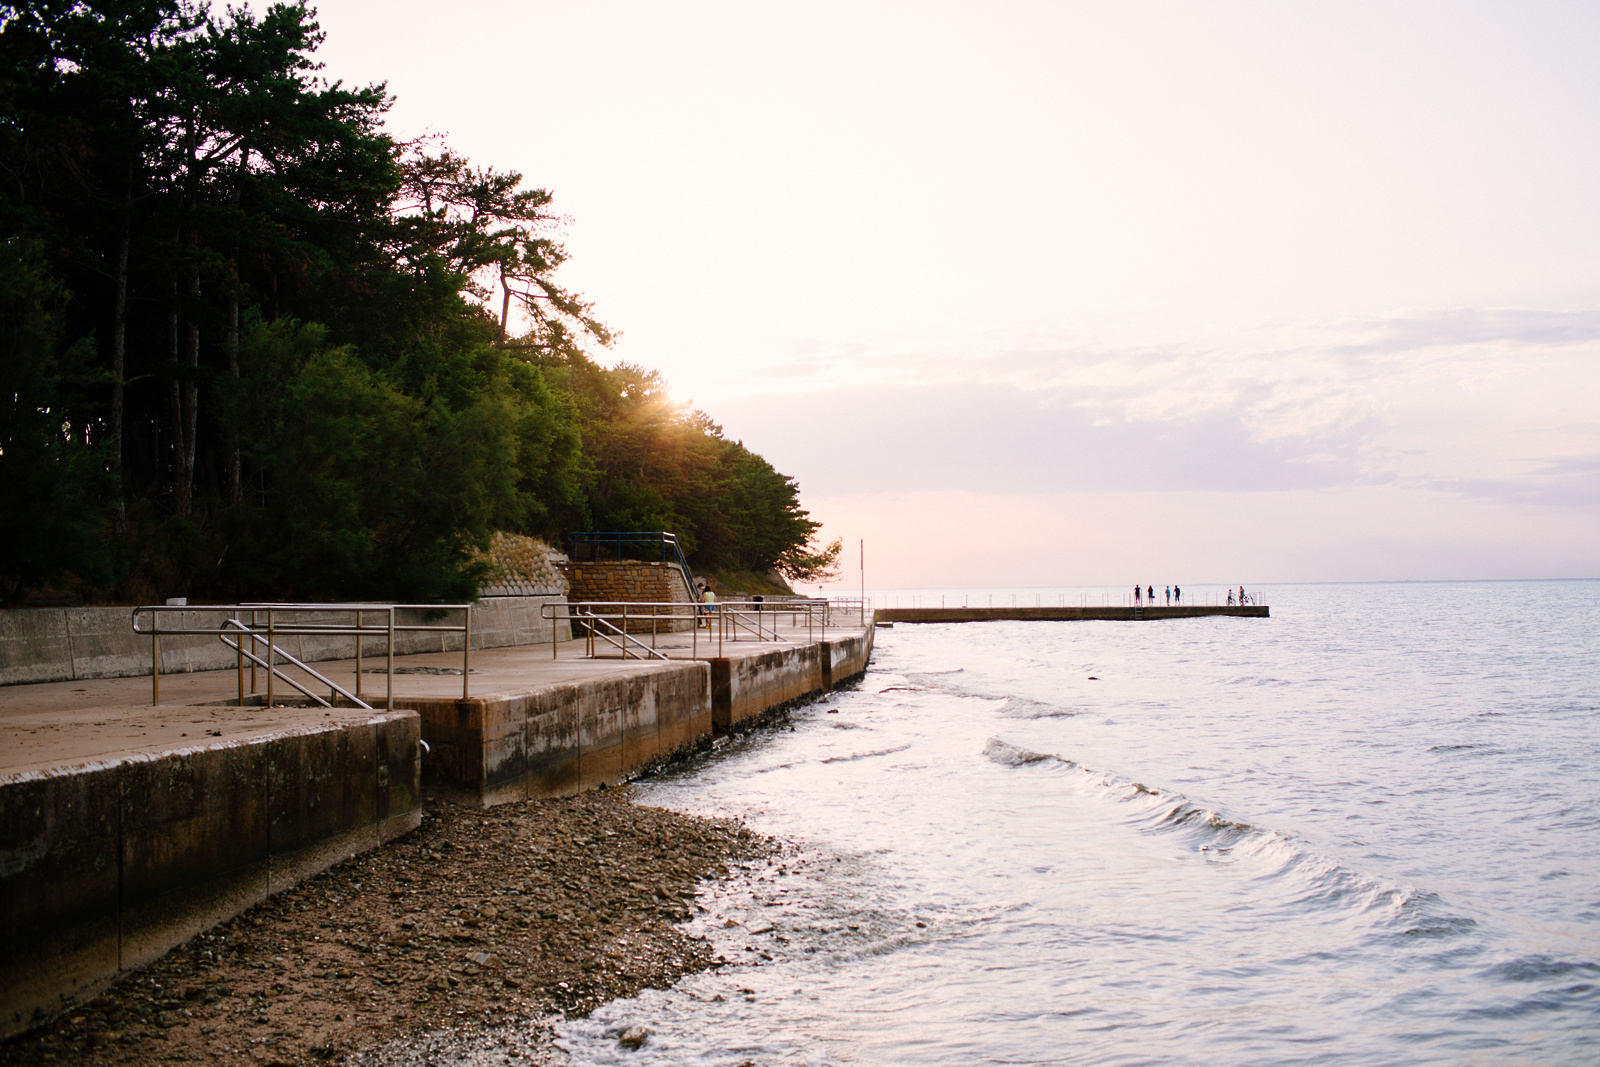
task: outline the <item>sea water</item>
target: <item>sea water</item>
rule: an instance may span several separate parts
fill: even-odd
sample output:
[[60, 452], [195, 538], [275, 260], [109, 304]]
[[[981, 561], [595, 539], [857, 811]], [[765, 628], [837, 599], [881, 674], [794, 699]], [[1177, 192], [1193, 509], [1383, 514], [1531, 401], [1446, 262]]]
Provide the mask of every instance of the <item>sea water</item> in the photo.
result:
[[[1129, 622], [1003, 622], [880, 628], [871, 669], [858, 687], [797, 710], [789, 727], [756, 733], [638, 789], [641, 803], [737, 818], [790, 846], [702, 893], [695, 931], [711, 938], [731, 964], [562, 1024], [560, 1042], [577, 1064], [1568, 1064], [1600, 1061], [1600, 582], [1289, 585], [1264, 590], [1273, 617]], [[619, 1048], [615, 1034], [636, 1023], [652, 1033], [637, 1052]]]

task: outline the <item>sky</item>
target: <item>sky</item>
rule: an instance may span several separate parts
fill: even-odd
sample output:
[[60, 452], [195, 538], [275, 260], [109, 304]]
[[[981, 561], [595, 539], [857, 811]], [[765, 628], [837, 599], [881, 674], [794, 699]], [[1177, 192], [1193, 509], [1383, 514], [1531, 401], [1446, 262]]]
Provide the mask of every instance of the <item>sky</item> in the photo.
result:
[[861, 540], [871, 588], [1600, 577], [1600, 62], [1600, 6], [1584, 2], [1004, 2], [706, 2], [322, 0], [324, 76], [350, 83], [386, 82], [397, 135], [441, 134], [459, 152], [552, 191], [569, 260], [559, 274], [622, 336], [601, 358], [643, 364], [800, 485], [802, 504], [850, 549], [838, 587], [855, 587]]

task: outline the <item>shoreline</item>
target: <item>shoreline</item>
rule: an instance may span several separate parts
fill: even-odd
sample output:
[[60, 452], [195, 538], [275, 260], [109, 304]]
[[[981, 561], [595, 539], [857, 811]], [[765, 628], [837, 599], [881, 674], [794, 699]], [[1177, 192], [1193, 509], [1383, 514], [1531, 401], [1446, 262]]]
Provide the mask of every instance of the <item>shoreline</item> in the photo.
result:
[[193, 1060], [229, 1065], [339, 1063], [441, 1031], [519, 1025], [526, 1029], [533, 1054], [553, 1017], [587, 1014], [597, 1006], [728, 962], [676, 927], [691, 914], [697, 884], [728, 875], [728, 864], [769, 852], [771, 845], [733, 820], [712, 820], [636, 805], [625, 787], [473, 810], [429, 800], [419, 829], [306, 880], [183, 944], [89, 1000], [58, 1013], [50, 1022], [0, 1043], [0, 1065], [72, 1062], [110, 1065]]

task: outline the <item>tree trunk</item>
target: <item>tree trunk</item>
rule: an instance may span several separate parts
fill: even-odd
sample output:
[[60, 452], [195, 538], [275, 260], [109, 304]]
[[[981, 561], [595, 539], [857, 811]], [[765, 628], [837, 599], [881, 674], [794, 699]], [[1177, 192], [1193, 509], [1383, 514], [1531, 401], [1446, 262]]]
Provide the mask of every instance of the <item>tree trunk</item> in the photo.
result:
[[[186, 334], [185, 354], [188, 371], [184, 385], [184, 422], [183, 443], [184, 517], [189, 517], [191, 509], [195, 469], [198, 410], [198, 379], [197, 374], [200, 344], [200, 330], [196, 313], [201, 292], [198, 259], [191, 266], [188, 292], [191, 299]], [[195, 251], [198, 236], [191, 234], [189, 240], [191, 251]]]
[[[233, 380], [233, 398], [226, 415], [227, 425], [226, 434], [229, 446], [228, 499], [230, 505], [237, 505], [242, 499], [242, 462], [239, 435], [240, 410], [242, 398], [239, 383], [241, 376], [239, 362], [240, 324], [238, 248], [235, 244], [230, 264], [230, 289], [226, 346], [229, 372]], [[248, 166], [250, 149], [245, 147], [231, 197], [233, 206], [237, 212], [241, 199], [240, 185]]]
[[170, 413], [172, 429], [173, 507], [177, 514], [187, 516], [189, 512], [188, 487], [183, 475], [183, 457], [185, 453], [181, 386], [178, 372], [180, 348], [180, 329], [177, 285], [174, 281], [172, 288], [172, 309], [170, 315], [169, 353], [172, 366], [172, 375], [170, 379]]
[[502, 269], [500, 279], [503, 292], [502, 307], [500, 318], [500, 344], [503, 348], [508, 339], [507, 334], [507, 328], [511, 293], [505, 277], [504, 271]]
[[126, 536], [126, 508], [123, 481], [123, 450], [125, 395], [124, 377], [125, 373], [126, 300], [130, 241], [131, 189], [133, 166], [131, 161], [123, 203], [115, 288], [112, 339], [112, 385], [109, 458], [114, 493], [113, 530], [118, 539]]

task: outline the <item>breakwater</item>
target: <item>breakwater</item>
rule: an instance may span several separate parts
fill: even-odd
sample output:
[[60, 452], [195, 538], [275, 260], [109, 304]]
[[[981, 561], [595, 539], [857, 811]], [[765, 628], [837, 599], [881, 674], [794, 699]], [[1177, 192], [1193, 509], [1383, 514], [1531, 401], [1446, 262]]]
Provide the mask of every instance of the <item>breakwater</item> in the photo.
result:
[[1140, 607], [1120, 606], [906, 607], [877, 609], [874, 613], [875, 621], [882, 622], [924, 623], [953, 623], [999, 621], [1069, 621], [1090, 620], [1145, 621], [1222, 616], [1260, 618], [1271, 617], [1268, 605], [1185, 605]]

